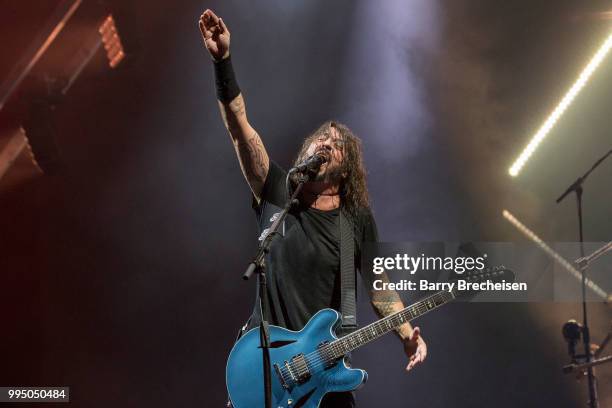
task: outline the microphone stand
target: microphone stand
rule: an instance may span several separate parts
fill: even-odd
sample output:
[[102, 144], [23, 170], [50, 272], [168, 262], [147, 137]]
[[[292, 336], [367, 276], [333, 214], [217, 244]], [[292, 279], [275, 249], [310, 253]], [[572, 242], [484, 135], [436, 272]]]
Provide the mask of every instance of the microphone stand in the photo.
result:
[[585, 370], [585, 369], [610, 362], [612, 362], [612, 355], [610, 355], [605, 357], [596, 359], [588, 363], [576, 364], [575, 363], [567, 365], [563, 367], [563, 373], [570, 373], [581, 370]]
[[[255, 272], [257, 276], [259, 300], [260, 324], [259, 326], [260, 340], [260, 344], [262, 351], [264, 379], [265, 408], [272, 408], [271, 375], [270, 353], [269, 355], [270, 341], [269, 324], [266, 320], [267, 295], [265, 265], [265, 256], [269, 252], [273, 238], [274, 238], [292, 206], [299, 203], [297, 197], [302, 189], [304, 184], [309, 180], [309, 175], [306, 171], [305, 173], [299, 173], [297, 186], [286, 202], [283, 210], [272, 217], [272, 224], [261, 241], [256, 256], [249, 265], [246, 271], [242, 276], [243, 280], [248, 280]], [[296, 169], [291, 169], [287, 176], [287, 185], [289, 185], [289, 178]]]
[[[590, 364], [592, 360], [592, 354], [590, 348], [590, 334], [587, 319], [586, 290], [586, 268], [581, 268], [582, 274], [582, 298], [583, 320], [583, 340], [585, 353], [587, 372], [589, 396], [589, 408], [599, 408], [597, 392], [596, 380], [593, 373], [593, 366]], [[581, 258], [585, 258], [583, 234], [582, 199], [582, 194], [583, 190], [582, 185], [591, 172], [603, 162], [606, 158], [612, 154], [612, 150], [610, 150], [593, 165], [583, 176], [578, 178], [555, 202], [559, 203], [568, 195], [572, 192], [576, 192], [578, 210], [579, 232]]]
[[582, 257], [574, 261], [580, 268], [586, 268], [595, 260], [607, 252], [612, 250], [612, 240], [591, 254], [585, 257]]
[[612, 362], [612, 355], [610, 355], [600, 358], [599, 357], [605, 348], [612, 338], [612, 328], [604, 339], [598, 346], [597, 350], [593, 353], [595, 358], [592, 362], [578, 364], [574, 362], [570, 364], [563, 367], [563, 372], [567, 374], [578, 371], [583, 373], [587, 368], [592, 367], [610, 362]]

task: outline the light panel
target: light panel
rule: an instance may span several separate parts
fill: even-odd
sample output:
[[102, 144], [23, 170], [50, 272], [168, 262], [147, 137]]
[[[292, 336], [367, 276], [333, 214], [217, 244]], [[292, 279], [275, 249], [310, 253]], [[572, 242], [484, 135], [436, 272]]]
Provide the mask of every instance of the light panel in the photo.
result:
[[125, 55], [121, 40], [116, 28], [115, 21], [112, 15], [108, 15], [99, 28], [99, 32], [106, 52], [110, 67], [115, 68], [121, 61]]
[[606, 56], [612, 47], [612, 33], [599, 49], [595, 55], [581, 73], [578, 78], [537, 132], [516, 160], [509, 169], [509, 174], [513, 177], [517, 176], [527, 161], [550, 131], [584, 86], [592, 74]]
[[[576, 280], [581, 281], [582, 279], [582, 273], [574, 267], [574, 265], [565, 259], [565, 258], [555, 251], [537, 235], [520, 221], [511, 213], [508, 210], [504, 209], [502, 213], [503, 217], [522, 233], [524, 235], [536, 244], [551, 258], [558, 263], [573, 276]], [[585, 281], [586, 286], [603, 299], [608, 299], [608, 294], [600, 287], [590, 279], [586, 278]]]

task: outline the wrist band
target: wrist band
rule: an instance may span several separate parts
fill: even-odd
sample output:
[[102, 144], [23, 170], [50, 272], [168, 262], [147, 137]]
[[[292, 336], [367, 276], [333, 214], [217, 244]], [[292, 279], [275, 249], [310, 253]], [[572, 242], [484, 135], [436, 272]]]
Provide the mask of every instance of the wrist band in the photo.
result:
[[240, 90], [236, 80], [231, 61], [231, 56], [228, 57], [219, 61], [214, 61], [214, 68], [217, 97], [222, 103], [229, 103], [240, 94]]

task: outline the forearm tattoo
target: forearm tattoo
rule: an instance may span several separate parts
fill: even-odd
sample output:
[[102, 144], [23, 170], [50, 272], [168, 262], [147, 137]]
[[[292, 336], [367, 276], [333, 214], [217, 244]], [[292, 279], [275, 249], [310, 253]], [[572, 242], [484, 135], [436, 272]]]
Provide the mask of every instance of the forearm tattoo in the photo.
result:
[[[371, 290], [371, 302], [376, 311], [379, 316], [384, 317], [392, 314], [404, 308], [404, 305], [400, 297], [396, 291], [392, 290]], [[410, 337], [411, 327], [408, 323], [406, 323], [396, 328], [397, 334], [402, 338]], [[385, 273], [380, 277], [384, 282], [389, 282], [389, 280]]]
[[236, 145], [237, 152], [239, 156], [241, 168], [246, 178], [251, 182], [256, 181], [263, 183], [266, 176], [265, 151], [261, 139], [256, 131], [253, 134], [245, 139], [238, 139]]
[[244, 119], [246, 112], [245, 103], [242, 94], [240, 94], [228, 103], [219, 102], [219, 106], [224, 124], [229, 131], [238, 156], [242, 172], [254, 191], [264, 183], [267, 171], [266, 163], [267, 157], [261, 139], [256, 131], [249, 135], [244, 134], [239, 125], [239, 121]]
[[238, 119], [245, 115], [245, 106], [244, 99], [241, 93], [229, 103], [227, 104], [220, 102], [219, 103], [223, 121], [227, 129], [231, 132], [237, 130], [238, 126]]
[[372, 303], [378, 312], [383, 316], [387, 316], [398, 310], [398, 304], [404, 305], [396, 291], [375, 291], [372, 296]]

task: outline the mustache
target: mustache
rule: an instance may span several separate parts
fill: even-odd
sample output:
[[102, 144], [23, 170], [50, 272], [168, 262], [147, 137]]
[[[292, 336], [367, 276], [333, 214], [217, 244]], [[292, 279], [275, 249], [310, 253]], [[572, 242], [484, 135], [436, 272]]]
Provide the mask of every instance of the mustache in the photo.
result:
[[330, 162], [332, 158], [332, 156], [328, 148], [323, 147], [316, 150], [315, 150], [314, 154], [316, 155], [320, 155], [326, 158], [328, 163], [329, 162]]
[[326, 162], [328, 163], [332, 161], [332, 156], [328, 149], [322, 148], [315, 150], [312, 154], [308, 154], [308, 151], [304, 151], [298, 155], [298, 156], [294, 163], [296, 164], [302, 162], [310, 157], [317, 155], [318, 155], [322, 156], [326, 158]]

